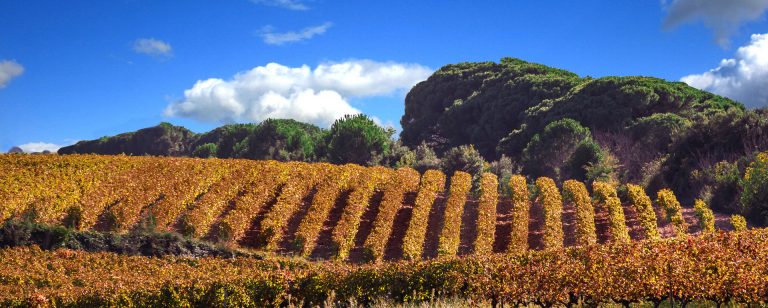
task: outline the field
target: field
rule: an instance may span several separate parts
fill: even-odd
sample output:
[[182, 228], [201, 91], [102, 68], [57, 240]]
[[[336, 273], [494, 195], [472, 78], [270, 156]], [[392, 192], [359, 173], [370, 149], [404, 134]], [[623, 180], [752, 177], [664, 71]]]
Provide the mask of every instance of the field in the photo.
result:
[[[527, 183], [520, 177], [508, 184], [512, 193], [498, 193], [496, 177], [488, 173], [472, 192], [470, 175], [460, 172], [450, 178], [435, 169], [421, 177], [415, 170], [316, 163], [177, 158], [75, 155], [71, 156], [36, 156], [2, 155], [1, 160], [0, 219], [27, 217], [46, 224], [62, 224], [81, 230], [124, 232], [139, 227], [178, 232], [187, 236], [280, 254], [299, 255], [316, 259], [337, 259], [353, 261], [433, 258], [437, 256], [508, 251], [516, 246], [532, 249], [618, 241], [674, 236], [678, 229], [694, 234], [701, 231], [699, 220], [693, 208], [681, 208], [679, 220], [662, 219], [668, 210], [658, 204], [639, 207], [633, 202], [598, 198], [601, 193], [616, 194], [613, 185], [599, 185], [593, 202], [583, 183], [567, 181], [562, 199], [555, 183]], [[716, 214], [714, 224], [721, 230], [731, 229], [727, 217]], [[629, 195], [640, 199], [649, 197], [640, 189]], [[525, 190], [514, 200], [514, 190]], [[521, 237], [524, 244], [512, 243]], [[545, 204], [555, 209], [546, 212]], [[530, 196], [536, 190], [546, 192]], [[554, 240], [548, 236], [559, 233]]]
[[265, 258], [149, 258], [64, 250], [46, 251], [31, 247], [6, 248], [0, 252], [0, 299], [7, 305], [61, 304], [92, 305], [235, 305], [258, 306], [329, 301], [369, 303], [379, 299], [410, 302], [427, 300], [436, 292], [441, 296], [465, 298], [488, 303], [580, 304], [648, 302], [657, 304], [664, 300], [757, 303], [768, 298], [766, 231], [724, 232], [733, 229], [727, 216], [713, 213], [701, 201], [683, 208], [669, 189], [650, 196], [638, 186], [626, 185], [627, 192], [618, 193], [614, 184], [597, 182], [589, 187], [574, 180], [559, 185], [546, 177], [529, 182], [519, 175], [500, 185], [495, 175], [487, 173], [477, 180], [462, 171], [449, 176], [433, 169], [421, 175], [416, 170], [293, 162], [82, 155], [0, 155], [0, 220], [27, 220], [81, 230], [122, 233], [137, 229], [179, 233], [189, 237], [260, 253]]

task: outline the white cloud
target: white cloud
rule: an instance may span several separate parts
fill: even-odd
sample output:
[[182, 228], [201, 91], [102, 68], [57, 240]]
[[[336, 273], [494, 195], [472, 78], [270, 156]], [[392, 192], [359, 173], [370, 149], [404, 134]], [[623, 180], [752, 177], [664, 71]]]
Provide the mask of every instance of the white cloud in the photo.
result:
[[725, 96], [743, 103], [749, 107], [763, 107], [768, 105], [768, 33], [764, 34], [753, 34], [749, 44], [738, 49], [734, 58], [728, 59], [723, 59], [718, 67], [702, 74], [696, 74], [685, 76], [681, 80], [691, 86]]
[[16, 77], [20, 76], [24, 71], [24, 67], [16, 62], [12, 60], [2, 60], [0, 63], [0, 89], [6, 87], [9, 82]]
[[214, 78], [197, 81], [191, 88], [184, 91], [184, 99], [170, 104], [165, 111], [166, 116], [188, 117], [209, 122], [259, 122], [269, 118], [289, 118], [322, 126], [328, 126], [336, 119], [346, 114], [360, 113], [347, 102], [350, 97], [369, 97], [387, 95], [408, 89], [416, 83], [425, 79], [431, 74], [432, 69], [416, 64], [405, 64], [390, 62], [377, 62], [369, 60], [354, 60], [338, 63], [323, 63], [312, 69], [306, 65], [299, 67], [289, 67], [276, 63], [272, 63], [239, 73], [229, 80]]
[[274, 28], [271, 26], [266, 26], [261, 29], [260, 34], [264, 42], [264, 43], [272, 45], [282, 45], [288, 43], [298, 42], [310, 39], [315, 36], [323, 34], [332, 26], [332, 22], [327, 22], [317, 26], [308, 27], [296, 32], [286, 32], [280, 33], [274, 32]]
[[270, 6], [279, 7], [291, 10], [299, 10], [301, 11], [310, 9], [302, 1], [298, 0], [251, 0], [255, 3]]
[[34, 143], [29, 143], [17, 146], [20, 148], [26, 153], [30, 153], [48, 151], [54, 153], [63, 146], [50, 143], [38, 142], [32, 142]]
[[135, 52], [157, 57], [171, 57], [173, 54], [172, 46], [168, 43], [163, 41], [152, 38], [141, 38], [134, 41], [133, 48]]
[[[687, 22], [696, 21], [702, 21], [709, 27], [713, 29], [716, 42], [722, 46], [727, 46], [730, 35], [737, 31], [740, 25], [745, 22], [755, 20], [761, 17], [768, 7], [768, 0], [674, 0], [668, 7], [668, 14], [664, 22], [665, 28], [671, 28]], [[661, 1], [666, 4], [666, 0]]]

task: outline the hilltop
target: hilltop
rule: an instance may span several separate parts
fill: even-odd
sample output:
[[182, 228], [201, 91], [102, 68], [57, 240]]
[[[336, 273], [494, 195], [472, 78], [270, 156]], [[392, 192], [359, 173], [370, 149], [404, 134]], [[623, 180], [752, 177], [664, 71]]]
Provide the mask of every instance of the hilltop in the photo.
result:
[[478, 178], [483, 169], [490, 168], [501, 176], [519, 172], [530, 177], [549, 176], [560, 182], [570, 178], [586, 181], [607, 180], [640, 184], [651, 191], [670, 186], [689, 204], [696, 198], [705, 198], [718, 212], [733, 213], [741, 211], [737, 198], [740, 188], [738, 179], [757, 152], [768, 149], [768, 118], [763, 110], [748, 110], [740, 103], [681, 83], [640, 76], [595, 78], [513, 58], [504, 58], [497, 62], [476, 62], [445, 65], [426, 80], [414, 86], [406, 96], [399, 140], [393, 140], [393, 131], [378, 126], [366, 116], [342, 118], [329, 129], [291, 120], [271, 119], [258, 124], [239, 124], [227, 125], [200, 134], [166, 123], [133, 132], [79, 143], [59, 150], [60, 154], [83, 153], [265, 159], [292, 161], [348, 163], [394, 167], [411, 166], [421, 171], [437, 167], [449, 174], [456, 170], [468, 171]]

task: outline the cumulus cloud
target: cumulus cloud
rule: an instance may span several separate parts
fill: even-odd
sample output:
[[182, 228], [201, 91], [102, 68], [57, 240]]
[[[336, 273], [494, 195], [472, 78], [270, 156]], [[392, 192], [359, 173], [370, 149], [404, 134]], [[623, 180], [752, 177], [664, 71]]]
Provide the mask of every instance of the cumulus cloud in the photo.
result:
[[291, 10], [297, 10], [301, 11], [310, 9], [302, 1], [298, 0], [252, 0], [253, 3], [260, 4], [270, 6], [283, 8]]
[[416, 83], [425, 79], [431, 74], [432, 69], [416, 64], [406, 64], [390, 62], [377, 62], [369, 60], [354, 60], [345, 62], [320, 64], [313, 69], [306, 65], [298, 67], [289, 67], [276, 63], [272, 63], [239, 73], [229, 80], [214, 78], [197, 81], [191, 88], [184, 91], [184, 98], [167, 106], [165, 116], [187, 117], [209, 122], [259, 122], [269, 118], [289, 118], [328, 127], [335, 120], [346, 114], [355, 114], [361, 112], [349, 104], [349, 98], [389, 95], [409, 88]]
[[9, 82], [16, 77], [20, 76], [24, 71], [24, 67], [16, 62], [12, 60], [2, 60], [0, 63], [0, 89], [6, 87]]
[[[739, 26], [743, 23], [757, 19], [761, 17], [768, 7], [768, 0], [674, 0], [668, 7], [668, 14], [664, 22], [665, 28], [671, 28], [687, 22], [696, 21], [702, 21], [714, 31], [715, 38], [716, 42], [722, 46], [727, 46], [729, 40], [729, 36], [738, 30]], [[664, 4], [668, 1], [662, 0]]]
[[173, 52], [172, 47], [169, 43], [159, 40], [152, 38], [141, 38], [134, 41], [133, 50], [138, 53], [145, 54], [152, 56], [159, 57], [168, 57], [172, 56]]
[[264, 42], [264, 43], [272, 45], [282, 45], [288, 43], [298, 42], [310, 39], [315, 36], [323, 34], [332, 26], [332, 22], [327, 22], [320, 25], [305, 28], [297, 32], [293, 31], [280, 33], [274, 31], [274, 27], [268, 25], [261, 29], [260, 34]]
[[768, 33], [764, 34], [753, 34], [749, 44], [738, 49], [734, 58], [721, 60], [718, 67], [701, 74], [696, 74], [685, 76], [681, 80], [691, 86], [731, 98], [743, 103], [749, 107], [763, 107], [768, 105]]
[[63, 146], [50, 143], [38, 142], [32, 142], [34, 143], [29, 143], [17, 146], [20, 148], [26, 153], [31, 153], [38, 152], [49, 151], [53, 153]]

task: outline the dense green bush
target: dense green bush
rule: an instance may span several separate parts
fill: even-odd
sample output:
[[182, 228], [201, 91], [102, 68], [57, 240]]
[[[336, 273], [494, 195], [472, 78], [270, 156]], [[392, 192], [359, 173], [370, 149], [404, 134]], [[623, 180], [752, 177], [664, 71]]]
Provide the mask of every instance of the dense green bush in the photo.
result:
[[[719, 198], [717, 194], [726, 194], [722, 199], [727, 200], [737, 192], [728, 189], [720, 190], [712, 181], [714, 177], [714, 172], [711, 177], [701, 173], [716, 171], [718, 173], [723, 170], [712, 170], [715, 165], [724, 161], [730, 164], [738, 163], [738, 174], [743, 174], [744, 168], [744, 158], [751, 159], [756, 152], [768, 150], [768, 111], [759, 109], [752, 111], [747, 111], [732, 109], [726, 113], [716, 113], [696, 121], [678, 138], [674, 141], [669, 151], [669, 158], [663, 163], [660, 175], [662, 182], [658, 187], [650, 187], [653, 189], [668, 186], [681, 196], [687, 196], [682, 199], [689, 203], [695, 198], [710, 190], [714, 198]], [[716, 209], [728, 208], [727, 204], [712, 201], [712, 207]]]
[[510, 158], [503, 154], [499, 160], [491, 162], [488, 166], [488, 172], [495, 174], [498, 178], [499, 189], [504, 195], [508, 195], [511, 193], [510, 188], [508, 184], [511, 178], [515, 174], [520, 174], [522, 168], [514, 162]]
[[437, 156], [434, 150], [425, 143], [422, 143], [415, 148], [414, 153], [414, 159], [412, 167], [421, 173], [423, 173], [427, 170], [434, 169], [440, 169], [441, 161]]
[[393, 168], [408, 167], [412, 167], [415, 161], [416, 157], [415, 153], [411, 149], [404, 145], [398, 140], [391, 143], [388, 151], [372, 158], [370, 164], [384, 166]]
[[535, 134], [523, 151], [522, 165], [525, 173], [533, 177], [544, 176], [559, 179], [573, 178], [584, 181], [586, 174], [584, 167], [591, 163], [598, 163], [602, 158], [602, 151], [599, 145], [593, 141], [589, 130], [581, 125], [577, 121], [570, 119], [562, 119], [548, 124], [540, 134]]
[[761, 224], [768, 224], [768, 153], [763, 152], [757, 155], [754, 160], [747, 169], [742, 180], [742, 184], [743, 190], [740, 196], [740, 200], [742, 208], [742, 212], [747, 213], [749, 217], [753, 217], [755, 221]]
[[588, 169], [591, 166], [601, 165], [605, 160], [605, 155], [602, 148], [594, 141], [587, 137], [578, 144], [571, 155], [563, 165], [563, 174], [572, 179], [583, 181], [587, 180], [604, 179], [610, 171], [606, 170], [599, 172], [593, 169]]
[[248, 145], [242, 149], [239, 156], [252, 159], [273, 159], [283, 161], [318, 161], [323, 155], [323, 139], [325, 135], [325, 131], [318, 127], [311, 124], [304, 123], [288, 119], [267, 119], [257, 126], [244, 142]]
[[469, 173], [472, 177], [473, 183], [477, 184], [484, 170], [485, 162], [479, 152], [471, 145], [468, 146], [465, 145], [453, 148], [447, 151], [441, 159], [440, 168], [445, 174], [454, 174], [454, 172], [459, 171]]
[[697, 197], [703, 200], [710, 205], [712, 209], [725, 213], [742, 213], [742, 208], [739, 199], [742, 188], [742, 176], [748, 164], [748, 159], [744, 157], [734, 162], [730, 162], [725, 160], [718, 162], [711, 166], [698, 170], [691, 171], [691, 184], [702, 187]]
[[639, 147], [645, 150], [664, 153], [667, 152], [668, 148], [674, 140], [675, 137], [679, 136], [681, 132], [691, 126], [691, 121], [679, 115], [672, 113], [659, 113], [638, 119], [629, 129], [633, 139], [638, 141]]
[[368, 165], [377, 154], [387, 153], [391, 144], [391, 132], [379, 126], [366, 115], [359, 114], [357, 115], [348, 115], [335, 121], [331, 127], [326, 138], [328, 151], [328, 157], [331, 162], [336, 163], [353, 163], [363, 165]]
[[207, 143], [200, 146], [199, 146], [193, 151], [192, 156], [200, 158], [206, 158], [217, 157], [217, 145], [212, 143]]
[[216, 153], [215, 157], [224, 158], [235, 158], [240, 156], [247, 146], [245, 139], [252, 134], [253, 130], [258, 126], [255, 124], [229, 124], [214, 129], [208, 132], [196, 136], [194, 141], [190, 147], [193, 154], [198, 148], [207, 144], [212, 144], [216, 145]]

